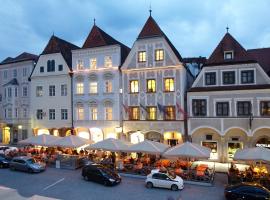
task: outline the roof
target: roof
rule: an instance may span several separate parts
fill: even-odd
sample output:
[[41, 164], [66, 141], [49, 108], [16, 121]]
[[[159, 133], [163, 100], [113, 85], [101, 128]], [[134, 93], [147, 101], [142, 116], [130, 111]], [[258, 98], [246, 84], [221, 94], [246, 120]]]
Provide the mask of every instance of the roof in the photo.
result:
[[[222, 39], [209, 58], [204, 66], [221, 65], [225, 64], [229, 65], [230, 64], [234, 64], [256, 62], [241, 45], [230, 33], [226, 33]], [[229, 60], [224, 59], [224, 52], [227, 51], [233, 51], [233, 59], [227, 59]]]
[[57, 37], [53, 35], [50, 39], [48, 43], [44, 49], [41, 55], [51, 54], [56, 53], [61, 53], [70, 69], [72, 69], [72, 55], [71, 50], [78, 49], [79, 49], [79, 47], [71, 43]]
[[191, 88], [188, 92], [201, 92], [218, 91], [224, 91], [241, 90], [248, 90], [265, 89], [270, 89], [270, 84], [262, 84], [260, 85], [241, 85], [225, 86], [208, 87], [195, 87]]
[[88, 48], [93, 48], [105, 46], [114, 45], [119, 45], [121, 48], [121, 64], [123, 63], [128, 54], [130, 50], [130, 48], [115, 39], [100, 28], [95, 24], [94, 24], [82, 47], [83, 49]]
[[30, 60], [37, 61], [38, 57], [39, 56], [30, 53], [24, 52], [22, 53], [16, 57], [15, 58], [9, 57], [8, 57], [1, 62], [0, 65], [9, 64], [13, 63], [26, 61]]
[[262, 48], [258, 49], [251, 49], [247, 50], [248, 54], [253, 58], [257, 60], [260, 65], [269, 76], [270, 76], [270, 48]]
[[164, 37], [167, 42], [171, 48], [172, 50], [179, 60], [180, 61], [182, 61], [182, 58], [180, 54], [168, 38], [156, 22], [151, 15], [150, 15], [143, 27], [137, 38], [137, 39], [141, 39], [157, 37]]

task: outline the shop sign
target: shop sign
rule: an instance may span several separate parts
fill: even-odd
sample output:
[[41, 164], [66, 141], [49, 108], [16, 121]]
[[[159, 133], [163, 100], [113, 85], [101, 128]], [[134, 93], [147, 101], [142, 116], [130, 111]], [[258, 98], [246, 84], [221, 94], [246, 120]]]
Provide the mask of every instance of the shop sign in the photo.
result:
[[270, 148], [270, 144], [258, 144], [257, 142], [256, 147], [261, 147]]

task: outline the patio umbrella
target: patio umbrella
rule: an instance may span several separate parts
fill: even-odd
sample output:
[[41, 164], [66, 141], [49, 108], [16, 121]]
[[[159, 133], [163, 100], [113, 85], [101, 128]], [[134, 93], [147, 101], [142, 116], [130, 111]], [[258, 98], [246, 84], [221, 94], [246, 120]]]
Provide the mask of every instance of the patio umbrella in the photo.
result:
[[270, 162], [270, 149], [269, 149], [262, 147], [253, 147], [255, 148], [251, 148], [241, 149], [237, 150], [234, 156], [234, 160], [251, 161], [258, 161], [262, 162], [262, 161], [266, 162]]
[[144, 141], [130, 146], [127, 150], [127, 152], [139, 152], [151, 154], [160, 154], [164, 152], [165, 150], [169, 148], [169, 146], [165, 144], [148, 140], [144, 140]]
[[94, 144], [92, 144], [86, 149], [101, 149], [106, 151], [119, 152], [125, 152], [131, 144], [127, 142], [118, 139], [110, 138], [109, 138], [102, 141], [98, 142]]
[[55, 136], [46, 134], [41, 134], [43, 135], [33, 136], [31, 137], [21, 141], [19, 141], [19, 144], [29, 145], [46, 146], [51, 146], [51, 144], [57, 141], [60, 137]]
[[87, 144], [91, 144], [92, 142], [92, 141], [78, 136], [72, 135], [64, 137], [63, 137], [60, 139], [52, 143], [52, 146], [56, 146], [68, 148], [77, 148]]
[[194, 143], [186, 142], [181, 144], [180, 144], [173, 147], [167, 150], [163, 155], [165, 157], [178, 157], [191, 158], [204, 159], [208, 159], [210, 156], [211, 151], [210, 149]]

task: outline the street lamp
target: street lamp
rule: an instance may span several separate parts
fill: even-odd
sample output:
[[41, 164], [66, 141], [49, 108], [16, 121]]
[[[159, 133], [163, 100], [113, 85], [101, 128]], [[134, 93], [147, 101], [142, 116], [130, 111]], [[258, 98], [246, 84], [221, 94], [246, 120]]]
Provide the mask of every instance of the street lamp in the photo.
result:
[[18, 125], [18, 129], [22, 130], [20, 129], [22, 129], [22, 125]]

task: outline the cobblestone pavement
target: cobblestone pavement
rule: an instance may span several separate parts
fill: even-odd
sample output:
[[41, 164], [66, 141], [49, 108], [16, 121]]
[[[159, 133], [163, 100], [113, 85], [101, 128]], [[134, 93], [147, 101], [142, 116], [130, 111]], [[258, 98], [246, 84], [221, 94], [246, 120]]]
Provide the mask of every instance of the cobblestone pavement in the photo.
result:
[[22, 172], [14, 172], [7, 169], [0, 169], [0, 200], [40, 199], [44, 200], [53, 199], [78, 200], [82, 199], [97, 200], [178, 200], [224, 200], [223, 194], [224, 186], [226, 183], [226, 174], [216, 174], [215, 185], [212, 187], [198, 186], [185, 184], [184, 190], [175, 192], [170, 190], [154, 188], [155, 189], [146, 189], [144, 183], [143, 179], [124, 177], [122, 179], [122, 183], [114, 187], [107, 187], [95, 183], [83, 181], [81, 175], [81, 170], [65, 170], [49, 168], [44, 172], [39, 174], [30, 174]]

